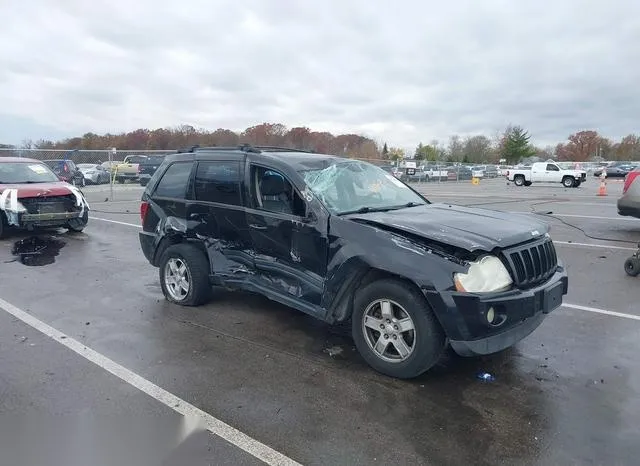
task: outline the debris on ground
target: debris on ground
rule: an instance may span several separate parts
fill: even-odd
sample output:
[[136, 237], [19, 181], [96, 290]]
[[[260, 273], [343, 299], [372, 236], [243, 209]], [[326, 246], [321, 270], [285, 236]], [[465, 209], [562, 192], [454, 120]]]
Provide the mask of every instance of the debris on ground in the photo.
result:
[[325, 348], [323, 351], [328, 354], [329, 354], [330, 357], [333, 357], [339, 355], [343, 353], [343, 349], [341, 347], [337, 346], [333, 346], [329, 348]]
[[477, 378], [485, 382], [491, 382], [495, 380], [495, 377], [491, 374], [487, 372], [482, 372], [477, 374]]

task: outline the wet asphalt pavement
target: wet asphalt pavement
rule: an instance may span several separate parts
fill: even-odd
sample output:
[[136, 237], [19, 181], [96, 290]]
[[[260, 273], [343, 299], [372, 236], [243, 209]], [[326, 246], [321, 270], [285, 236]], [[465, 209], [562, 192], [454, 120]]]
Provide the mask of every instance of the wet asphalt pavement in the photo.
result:
[[[596, 197], [597, 183], [591, 179], [578, 190], [552, 186], [513, 187], [500, 180], [483, 181], [481, 185], [434, 183], [418, 187], [436, 202], [448, 202], [507, 211], [547, 213], [559, 254], [568, 269], [570, 282], [567, 306], [554, 311], [534, 333], [510, 350], [486, 358], [466, 359], [450, 356], [440, 367], [413, 381], [394, 380], [375, 373], [362, 361], [344, 330], [331, 328], [307, 316], [255, 295], [220, 292], [208, 306], [188, 310], [164, 302], [156, 272], [140, 253], [137, 236], [139, 187], [117, 187], [114, 201], [105, 202], [109, 187], [86, 188], [93, 216], [84, 234], [52, 233], [66, 243], [48, 266], [27, 266], [12, 258], [13, 243], [29, 235], [21, 235], [0, 243], [0, 298], [26, 311], [56, 329], [266, 445], [303, 464], [636, 464], [640, 449], [640, 364], [636, 355], [640, 349], [640, 304], [640, 279], [625, 276], [622, 265], [640, 238], [640, 221], [617, 216], [615, 203], [623, 185], [610, 181], [608, 197]], [[147, 415], [173, 420], [177, 413], [6, 313], [0, 311], [0, 411], [74, 415], [90, 411], [112, 416]], [[255, 464], [255, 457], [210, 434], [207, 459], [212, 464]], [[485, 383], [476, 377], [479, 372], [491, 373], [496, 380]], [[621, 317], [592, 310], [624, 313]]]

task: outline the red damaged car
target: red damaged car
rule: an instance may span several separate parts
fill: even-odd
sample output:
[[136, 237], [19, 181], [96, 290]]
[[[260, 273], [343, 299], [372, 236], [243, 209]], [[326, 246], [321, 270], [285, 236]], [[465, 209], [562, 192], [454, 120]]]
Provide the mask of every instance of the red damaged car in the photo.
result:
[[58, 176], [45, 164], [37, 160], [22, 158], [0, 157], [0, 238], [6, 237], [10, 229], [25, 229], [63, 227], [75, 232], [80, 232], [85, 228], [88, 222], [89, 205], [79, 189], [65, 182], [59, 180]]

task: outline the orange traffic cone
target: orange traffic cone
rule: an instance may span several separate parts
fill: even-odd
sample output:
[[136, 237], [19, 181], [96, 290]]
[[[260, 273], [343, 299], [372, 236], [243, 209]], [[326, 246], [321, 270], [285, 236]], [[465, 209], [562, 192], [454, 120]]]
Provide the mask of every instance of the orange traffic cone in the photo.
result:
[[605, 180], [601, 181], [600, 186], [598, 191], [597, 196], [607, 196], [606, 184]]

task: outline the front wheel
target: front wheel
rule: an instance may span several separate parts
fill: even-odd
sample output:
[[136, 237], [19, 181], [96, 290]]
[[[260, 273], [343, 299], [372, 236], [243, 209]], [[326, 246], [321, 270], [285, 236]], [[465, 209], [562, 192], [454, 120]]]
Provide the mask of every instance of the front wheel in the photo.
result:
[[67, 226], [69, 231], [78, 233], [83, 231], [86, 226], [87, 226], [88, 222], [88, 212], [85, 208], [85, 211], [82, 216], [83, 217], [74, 218], [68, 221]]
[[575, 180], [573, 177], [565, 177], [562, 182], [564, 187], [566, 188], [570, 188], [574, 186]]
[[9, 229], [8, 222], [7, 220], [4, 212], [0, 211], [0, 239], [4, 239], [8, 237], [9, 233]]
[[209, 279], [209, 273], [210, 269], [208, 259], [202, 251], [191, 245], [182, 243], [173, 245], [166, 249], [162, 256], [159, 269], [161, 287], [166, 299], [170, 302], [184, 306], [198, 306], [206, 303], [211, 298], [212, 288]]
[[358, 292], [355, 297], [352, 319], [352, 334], [358, 351], [370, 366], [379, 372], [389, 376], [403, 379], [416, 377], [425, 372], [435, 365], [444, 353], [445, 347], [445, 335], [439, 323], [421, 293], [406, 282], [394, 279], [383, 279], [371, 283]]
[[576, 180], [574, 183], [573, 187], [576, 188], [580, 187], [581, 183], [581, 181], [580, 180]]
[[640, 258], [632, 257], [628, 259], [627, 259], [624, 265], [625, 271], [629, 276], [635, 277], [639, 275], [640, 275]]

